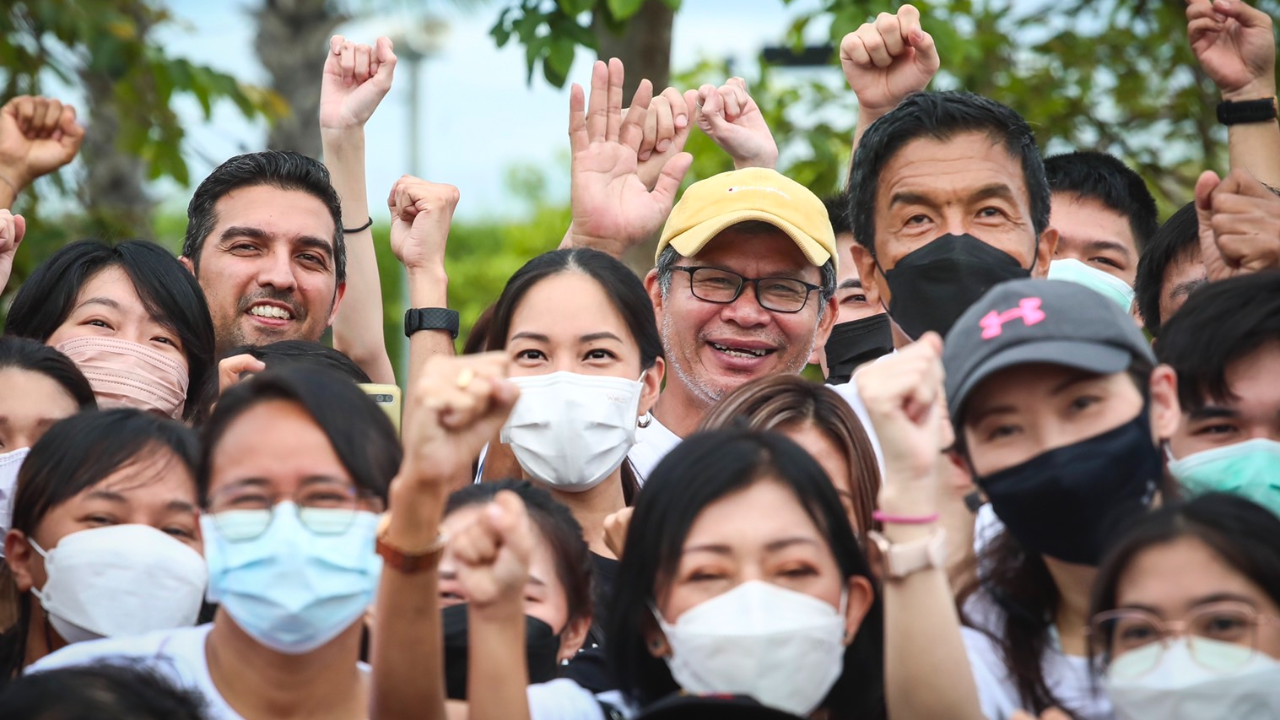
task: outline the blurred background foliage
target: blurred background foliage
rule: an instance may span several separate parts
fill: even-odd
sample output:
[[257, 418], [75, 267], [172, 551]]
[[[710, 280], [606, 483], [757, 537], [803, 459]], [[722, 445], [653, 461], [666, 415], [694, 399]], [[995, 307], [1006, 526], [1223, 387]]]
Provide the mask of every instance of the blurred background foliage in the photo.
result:
[[[214, 103], [231, 102], [243, 115], [270, 119], [270, 146], [316, 154], [319, 143], [314, 115], [324, 38], [348, 17], [380, 13], [391, 0], [263, 0], [247, 19], [257, 24], [257, 49], [271, 85], [261, 88], [172, 56], [152, 40], [155, 28], [174, 21], [161, 0], [10, 0], [0, 12], [0, 102], [20, 93], [39, 93], [48, 76], [82, 88], [95, 128], [83, 150], [80, 171], [42, 180], [18, 205], [32, 223], [5, 300], [31, 268], [64, 242], [80, 237], [153, 237], [177, 250], [186, 218], [156, 213], [144, 185], [160, 177], [188, 186], [182, 129], [169, 105], [177, 95], [194, 96], [208, 119]], [[1137, 168], [1157, 196], [1163, 217], [1187, 201], [1200, 170], [1226, 168], [1225, 131], [1215, 120], [1218, 92], [1197, 66], [1186, 38], [1185, 3], [1166, 0], [918, 0], [925, 28], [936, 40], [943, 63], [932, 89], [968, 89], [1007, 103], [1029, 119], [1046, 154], [1091, 148], [1111, 152]], [[901, 1], [825, 0], [780, 31], [771, 57], [804, 50], [819, 66], [764, 62], [737, 69], [714, 58], [670, 71], [671, 26], [680, 0], [492, 0], [468, 3], [475, 13], [494, 13], [493, 40], [524, 46], [527, 71], [562, 87], [578, 51], [625, 60], [629, 85], [649, 77], [657, 87], [687, 88], [737, 75], [745, 76], [781, 148], [780, 169], [823, 196], [838, 191], [847, 175], [850, 134], [856, 118], [856, 101], [847, 89], [835, 51], [841, 37], [880, 12], [895, 12]], [[556, 247], [568, 222], [568, 208], [547, 196], [548, 177], [568, 173], [568, 155], [558, 167], [512, 167], [507, 187], [531, 209], [524, 219], [458, 223], [451, 233], [448, 255], [451, 304], [462, 313], [464, 328], [497, 296], [509, 275], [532, 255]], [[386, 224], [375, 226], [386, 301], [386, 333], [394, 358], [402, 348], [402, 274], [386, 246]], [[729, 158], [696, 130], [686, 147], [696, 158], [687, 183], [731, 168]], [[1251, 0], [1271, 16], [1280, 18], [1280, 0]], [[430, 3], [402, 0], [397, 7], [425, 8]]]

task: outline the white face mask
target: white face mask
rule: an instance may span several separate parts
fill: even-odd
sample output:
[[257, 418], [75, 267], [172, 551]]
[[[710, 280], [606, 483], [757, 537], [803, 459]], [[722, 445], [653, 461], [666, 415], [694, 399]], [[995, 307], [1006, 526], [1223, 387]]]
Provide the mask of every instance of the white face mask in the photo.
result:
[[807, 716], [818, 707], [840, 676], [843, 668], [846, 594], [842, 595], [840, 610], [817, 598], [762, 581], [748, 581], [681, 614], [675, 624], [667, 623], [655, 609], [654, 614], [673, 652], [665, 660], [674, 679], [684, 691], [697, 694], [730, 694], [751, 696], [762, 704], [800, 716]]
[[31, 590], [40, 601], [54, 629], [69, 642], [134, 635], [195, 625], [201, 607], [207, 576], [204, 559], [198, 552], [160, 530], [142, 524], [123, 524], [74, 532], [62, 538], [56, 546], [46, 551], [31, 539], [31, 545], [44, 559], [46, 581], [43, 588]]
[[520, 398], [500, 433], [500, 442], [509, 445], [522, 468], [533, 478], [562, 490], [577, 492], [588, 490], [598, 485], [619, 467], [635, 442], [639, 403], [644, 384], [641, 380], [563, 372], [548, 375], [510, 378], [521, 390]]
[[[1280, 717], [1280, 663], [1261, 652], [1254, 652], [1248, 647], [1196, 637], [1196, 657], [1192, 657], [1186, 637], [1170, 641], [1156, 667], [1133, 678], [1126, 678], [1133, 667], [1150, 667], [1152, 654], [1162, 652], [1158, 642], [1122, 655], [1113, 662], [1108, 672], [1106, 686], [1118, 720], [1238, 720]], [[1215, 664], [1215, 659], [1230, 671], [1217, 672], [1204, 666]]]
[[1075, 259], [1058, 259], [1051, 261], [1048, 276], [1052, 280], [1059, 280], [1076, 283], [1090, 288], [1114, 301], [1127, 313], [1131, 312], [1135, 292], [1133, 288], [1119, 278]]
[[30, 453], [30, 448], [21, 448], [10, 452], [0, 455], [0, 558], [4, 558], [3, 538], [11, 528], [14, 497], [16, 495], [17, 481], [19, 471], [26, 457]]

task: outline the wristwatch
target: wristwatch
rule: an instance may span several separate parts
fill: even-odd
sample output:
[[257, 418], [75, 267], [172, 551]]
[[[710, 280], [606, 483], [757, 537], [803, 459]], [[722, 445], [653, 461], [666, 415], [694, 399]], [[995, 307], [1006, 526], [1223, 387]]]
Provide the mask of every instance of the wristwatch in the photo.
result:
[[389, 542], [386, 537], [391, 518], [390, 513], [385, 513], [379, 522], [376, 538], [376, 551], [383, 559], [384, 567], [388, 567], [405, 574], [412, 574], [437, 567], [446, 545], [446, 539], [442, 534], [427, 548], [420, 550], [408, 550], [397, 547]]
[[878, 531], [871, 530], [867, 535], [875, 544], [879, 550], [882, 561], [884, 579], [901, 579], [922, 570], [945, 568], [947, 553], [945, 530], [939, 527], [935, 529], [931, 535], [905, 543], [894, 543]]
[[411, 308], [405, 312], [405, 334], [407, 338], [422, 330], [441, 330], [448, 331], [454, 340], [458, 336], [460, 325], [460, 317], [457, 311], [446, 308]]
[[1276, 97], [1242, 101], [1221, 101], [1217, 107], [1217, 117], [1219, 122], [1226, 125], [1258, 123], [1273, 121], [1278, 117]]

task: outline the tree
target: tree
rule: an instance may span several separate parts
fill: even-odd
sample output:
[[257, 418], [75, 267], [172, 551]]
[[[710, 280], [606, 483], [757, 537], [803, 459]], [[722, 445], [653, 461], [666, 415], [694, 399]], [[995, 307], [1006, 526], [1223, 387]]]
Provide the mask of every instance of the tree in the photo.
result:
[[255, 51], [271, 78], [271, 88], [287, 102], [290, 112], [272, 126], [266, 143], [269, 149], [294, 151], [318, 159], [321, 152], [321, 137], [316, 119], [319, 115], [320, 87], [317, 68], [323, 67], [329, 39], [338, 26], [349, 19], [333, 0], [263, 0], [262, 5], [252, 13], [257, 26]]
[[[27, 193], [21, 208], [32, 222], [9, 287], [13, 291], [31, 268], [67, 240], [88, 235], [106, 240], [152, 236], [152, 203], [143, 184], [165, 177], [185, 186], [191, 179], [183, 156], [185, 131], [170, 103], [177, 94], [196, 98], [208, 120], [217, 101], [231, 100], [246, 117], [274, 118], [284, 110], [281, 101], [269, 91], [241, 83], [229, 75], [172, 56], [154, 40], [156, 29], [175, 23], [163, 6], [151, 0], [17, 0], [0, 9], [0, 101], [24, 94], [41, 94], [51, 77], [81, 89], [87, 104], [79, 115], [88, 127], [83, 151], [86, 171], [80, 179], [63, 174], [43, 181], [42, 193]], [[57, 223], [39, 223], [40, 195], [55, 195], [62, 192], [82, 202], [85, 215], [60, 218]]]

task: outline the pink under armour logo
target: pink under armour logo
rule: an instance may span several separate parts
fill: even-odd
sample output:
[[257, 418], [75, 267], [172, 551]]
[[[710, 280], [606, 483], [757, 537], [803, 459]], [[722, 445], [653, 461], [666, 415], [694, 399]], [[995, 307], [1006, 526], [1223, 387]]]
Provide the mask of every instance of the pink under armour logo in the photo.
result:
[[1041, 303], [1041, 298], [1025, 298], [1019, 301], [1018, 307], [998, 313], [993, 310], [983, 317], [979, 324], [983, 329], [982, 336], [984, 340], [998, 337], [1002, 332], [1004, 324], [1017, 318], [1021, 318], [1026, 326], [1031, 326], [1045, 319], [1047, 315], [1040, 309]]

